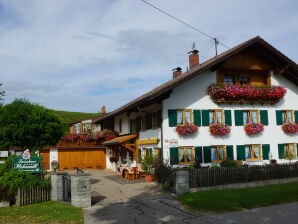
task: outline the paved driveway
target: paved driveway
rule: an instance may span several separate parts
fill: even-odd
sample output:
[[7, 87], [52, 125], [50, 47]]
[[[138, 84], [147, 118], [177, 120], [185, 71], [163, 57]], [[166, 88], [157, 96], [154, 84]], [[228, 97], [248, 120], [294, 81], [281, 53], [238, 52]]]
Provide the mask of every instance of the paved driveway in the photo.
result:
[[192, 212], [183, 208], [177, 200], [175, 195], [163, 191], [154, 183], [148, 183], [140, 181], [133, 182], [121, 179], [118, 174], [108, 170], [98, 170], [94, 171], [90, 171], [92, 179], [92, 195], [93, 207], [84, 210], [84, 223], [89, 224], [93, 223], [112, 224], [149, 223], [207, 223], [226, 224], [238, 223], [245, 224], [265, 224], [298, 223], [298, 203], [293, 203], [289, 204], [255, 209], [244, 211], [218, 214], [210, 213]]

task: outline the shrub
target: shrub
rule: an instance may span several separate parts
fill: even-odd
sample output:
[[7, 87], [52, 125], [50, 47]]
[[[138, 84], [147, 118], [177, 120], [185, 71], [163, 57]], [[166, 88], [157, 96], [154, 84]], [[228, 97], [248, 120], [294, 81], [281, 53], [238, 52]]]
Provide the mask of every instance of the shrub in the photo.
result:
[[223, 160], [221, 164], [221, 167], [233, 167], [238, 166], [238, 162], [236, 160], [232, 160], [226, 159], [228, 160]]
[[10, 192], [7, 186], [2, 186], [4, 185], [0, 184], [0, 202], [2, 201], [6, 201], [11, 203], [9, 204], [14, 204], [15, 200], [15, 196], [13, 192]]
[[34, 174], [16, 170], [12, 169], [11, 170], [7, 172], [2, 176], [0, 178], [0, 184], [8, 188], [9, 192], [15, 192], [19, 187], [24, 188], [28, 188], [32, 186], [39, 186], [43, 187], [50, 188], [50, 180], [46, 179], [45, 180], [41, 174]]

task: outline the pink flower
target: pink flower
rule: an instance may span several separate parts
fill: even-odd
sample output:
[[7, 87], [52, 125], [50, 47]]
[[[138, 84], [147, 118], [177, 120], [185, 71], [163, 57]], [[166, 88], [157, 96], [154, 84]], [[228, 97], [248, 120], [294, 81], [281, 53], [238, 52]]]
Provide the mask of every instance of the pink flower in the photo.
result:
[[177, 125], [176, 128], [176, 132], [180, 135], [189, 135], [198, 131], [198, 126], [192, 123], [184, 123], [186, 124]]
[[209, 130], [212, 135], [218, 136], [222, 136], [227, 135], [229, 134], [231, 130], [230, 126], [223, 124], [210, 124], [209, 126]]
[[207, 91], [211, 98], [215, 100], [219, 99], [232, 100], [238, 100], [242, 99], [254, 101], [257, 100], [270, 101], [277, 102], [281, 99], [283, 98], [286, 93], [286, 89], [280, 86], [266, 87], [257, 87], [246, 85], [241, 85], [237, 84], [233, 85], [219, 84], [213, 84], [208, 87]]
[[250, 124], [246, 124], [244, 125], [244, 129], [246, 133], [246, 134], [251, 135], [256, 134], [263, 131], [264, 129], [264, 124], [260, 123], [248, 123]]
[[288, 123], [290, 124], [286, 124], [282, 125], [282, 128], [285, 133], [292, 134], [298, 133], [298, 124], [296, 124]]

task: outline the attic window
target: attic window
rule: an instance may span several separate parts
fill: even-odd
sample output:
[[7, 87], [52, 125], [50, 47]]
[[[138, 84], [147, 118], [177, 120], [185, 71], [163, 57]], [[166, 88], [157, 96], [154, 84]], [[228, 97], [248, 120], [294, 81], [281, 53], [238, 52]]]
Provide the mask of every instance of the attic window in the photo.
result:
[[241, 74], [241, 76], [240, 74], [238, 80], [239, 84], [243, 85], [244, 84], [250, 84], [250, 79], [249, 75], [245, 75]]
[[224, 83], [228, 85], [233, 85], [237, 83], [241, 84], [242, 85], [246, 84], [250, 84], [250, 76], [246, 74], [224, 74]]

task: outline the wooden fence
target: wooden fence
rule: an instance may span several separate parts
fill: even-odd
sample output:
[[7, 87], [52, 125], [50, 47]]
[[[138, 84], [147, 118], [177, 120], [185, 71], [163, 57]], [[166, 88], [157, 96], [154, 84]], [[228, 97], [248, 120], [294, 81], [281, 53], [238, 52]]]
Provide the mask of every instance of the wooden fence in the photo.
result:
[[47, 188], [35, 187], [31, 187], [27, 189], [24, 189], [18, 188], [16, 196], [16, 205], [18, 206], [22, 206], [37, 203], [48, 201], [50, 200], [50, 195], [51, 189]]
[[278, 179], [291, 178], [298, 177], [298, 164], [292, 164], [293, 165], [259, 166], [253, 166], [225, 167], [211, 168], [193, 169], [189, 169], [189, 178], [190, 182], [189, 184], [190, 188], [210, 187], [211, 186], [223, 185], [240, 183], [244, 183], [262, 181]]

